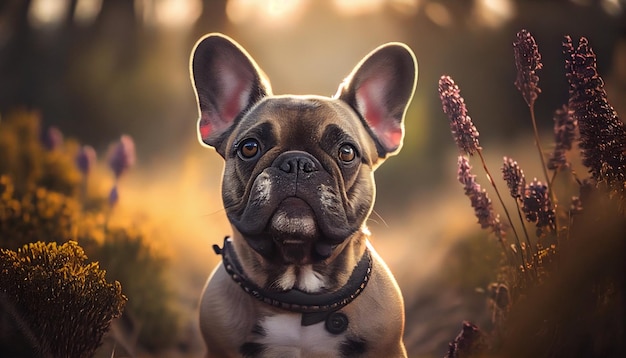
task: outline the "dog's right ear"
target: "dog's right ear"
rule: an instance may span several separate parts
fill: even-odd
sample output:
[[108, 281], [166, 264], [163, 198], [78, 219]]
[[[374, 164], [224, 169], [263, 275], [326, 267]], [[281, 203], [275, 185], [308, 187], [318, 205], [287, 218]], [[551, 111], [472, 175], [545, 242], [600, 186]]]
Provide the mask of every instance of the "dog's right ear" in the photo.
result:
[[198, 137], [204, 143], [215, 148], [220, 155], [225, 156], [226, 139], [231, 132], [236, 121], [240, 118], [241, 114], [264, 97], [271, 94], [271, 88], [269, 82], [249, 54], [236, 42], [222, 34], [209, 34], [198, 41], [193, 51], [191, 59], [191, 75], [200, 114], [198, 121]]

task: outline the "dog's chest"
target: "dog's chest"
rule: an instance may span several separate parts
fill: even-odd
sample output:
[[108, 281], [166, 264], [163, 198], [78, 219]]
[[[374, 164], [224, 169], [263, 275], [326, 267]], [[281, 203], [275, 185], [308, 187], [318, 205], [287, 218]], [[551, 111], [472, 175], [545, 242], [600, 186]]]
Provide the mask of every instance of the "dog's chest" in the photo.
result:
[[341, 348], [347, 340], [345, 334], [332, 334], [325, 329], [324, 322], [308, 326], [301, 326], [301, 314], [293, 313], [287, 313], [263, 317], [257, 324], [254, 335], [254, 340], [245, 344], [250, 350], [247, 356], [258, 357], [336, 357], [341, 356]]

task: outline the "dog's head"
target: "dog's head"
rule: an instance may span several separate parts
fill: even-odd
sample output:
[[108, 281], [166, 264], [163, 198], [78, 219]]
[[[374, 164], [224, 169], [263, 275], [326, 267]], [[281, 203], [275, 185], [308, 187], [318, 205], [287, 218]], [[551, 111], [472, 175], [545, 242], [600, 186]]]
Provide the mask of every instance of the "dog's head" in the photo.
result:
[[373, 172], [384, 159], [396, 153], [402, 145], [404, 125], [403, 119], [415, 87], [417, 66], [411, 50], [403, 44], [392, 43], [379, 47], [364, 58], [341, 85], [335, 97], [307, 96], [274, 96], [262, 71], [242, 47], [223, 35], [211, 34], [201, 39], [194, 49], [191, 63], [192, 77], [199, 107], [198, 133], [201, 141], [214, 148], [225, 160], [222, 194], [227, 215], [236, 233], [240, 234], [255, 251], [267, 260], [282, 264], [309, 264], [330, 258], [334, 249], [362, 229], [374, 203], [375, 190]]

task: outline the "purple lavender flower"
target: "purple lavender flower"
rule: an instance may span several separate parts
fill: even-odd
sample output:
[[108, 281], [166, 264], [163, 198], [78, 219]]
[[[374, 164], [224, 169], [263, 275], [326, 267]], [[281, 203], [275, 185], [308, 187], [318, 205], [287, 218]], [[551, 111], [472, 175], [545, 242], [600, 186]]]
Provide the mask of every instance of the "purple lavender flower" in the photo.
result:
[[527, 30], [524, 29], [517, 33], [516, 39], [513, 43], [514, 54], [517, 71], [517, 77], [515, 81], [515, 85], [522, 94], [528, 105], [532, 107], [541, 90], [538, 86], [539, 78], [535, 72], [542, 68], [541, 57], [534, 38]]
[[478, 138], [479, 134], [470, 117], [467, 112], [463, 97], [461, 97], [459, 88], [449, 76], [442, 76], [439, 81], [439, 85], [438, 89], [443, 109], [449, 120], [452, 134], [455, 140], [460, 152], [471, 156], [481, 149]]
[[509, 189], [512, 197], [519, 200], [521, 203], [524, 193], [524, 189], [526, 184], [525, 177], [523, 172], [516, 161], [511, 158], [504, 157], [503, 160], [504, 162], [502, 168], [503, 178], [506, 182]]
[[119, 199], [119, 195], [117, 185], [114, 185], [111, 190], [108, 198], [109, 206], [112, 208], [116, 205]]
[[537, 231], [537, 236], [542, 236], [545, 230], [549, 231], [555, 229], [555, 214], [550, 199], [547, 186], [535, 178], [532, 182], [525, 187], [522, 209], [525, 214], [527, 221], [532, 223], [536, 223]]
[[553, 152], [548, 161], [548, 168], [552, 170], [563, 167], [570, 166], [565, 155], [567, 151], [571, 150], [573, 142], [576, 136], [576, 132], [578, 127], [578, 123], [571, 114], [566, 104], [561, 108], [556, 110], [553, 118], [554, 120], [554, 129], [555, 147]]
[[43, 145], [47, 150], [52, 151], [56, 150], [62, 146], [64, 142], [64, 138], [62, 132], [54, 126], [49, 127], [41, 133], [41, 141]]
[[110, 167], [113, 171], [117, 179], [129, 168], [135, 163], [135, 147], [134, 142], [130, 136], [126, 135], [122, 135], [119, 141], [113, 146], [109, 152], [108, 161]]
[[471, 167], [468, 160], [465, 156], [458, 156], [458, 180], [464, 187], [465, 195], [469, 197], [479, 223], [483, 229], [490, 229], [495, 234], [499, 241], [503, 241], [505, 236], [505, 231], [499, 219], [499, 215], [494, 212], [492, 203], [487, 194], [486, 190], [482, 189], [480, 185], [475, 181], [476, 176], [471, 173]]
[[622, 198], [626, 197], [626, 130], [613, 107], [609, 104], [603, 81], [597, 72], [596, 57], [586, 38], [582, 37], [579, 41], [578, 47], [574, 48], [571, 38], [567, 36], [563, 44], [566, 61], [566, 76], [569, 83], [569, 98], [568, 107], [574, 120], [579, 124], [580, 140], [579, 146], [581, 150], [583, 164], [588, 168], [592, 178], [598, 183], [605, 182], [612, 191], [620, 194]]
[[88, 175], [92, 167], [95, 165], [97, 156], [94, 148], [88, 145], [84, 145], [86, 146], [82, 146], [76, 156], [75, 161], [78, 168], [84, 176]]

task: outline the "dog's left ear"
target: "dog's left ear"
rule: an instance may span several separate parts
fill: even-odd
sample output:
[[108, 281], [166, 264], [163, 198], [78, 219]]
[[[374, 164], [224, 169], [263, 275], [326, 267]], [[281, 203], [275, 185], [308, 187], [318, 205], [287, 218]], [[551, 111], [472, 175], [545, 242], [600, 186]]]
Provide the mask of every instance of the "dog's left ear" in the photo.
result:
[[401, 43], [390, 43], [379, 47], [366, 56], [353, 70], [340, 86], [335, 97], [347, 102], [362, 117], [377, 145], [379, 158], [384, 158], [398, 152], [402, 145], [404, 130], [403, 120], [408, 106], [413, 96], [417, 79], [417, 62], [413, 53], [409, 47]]

